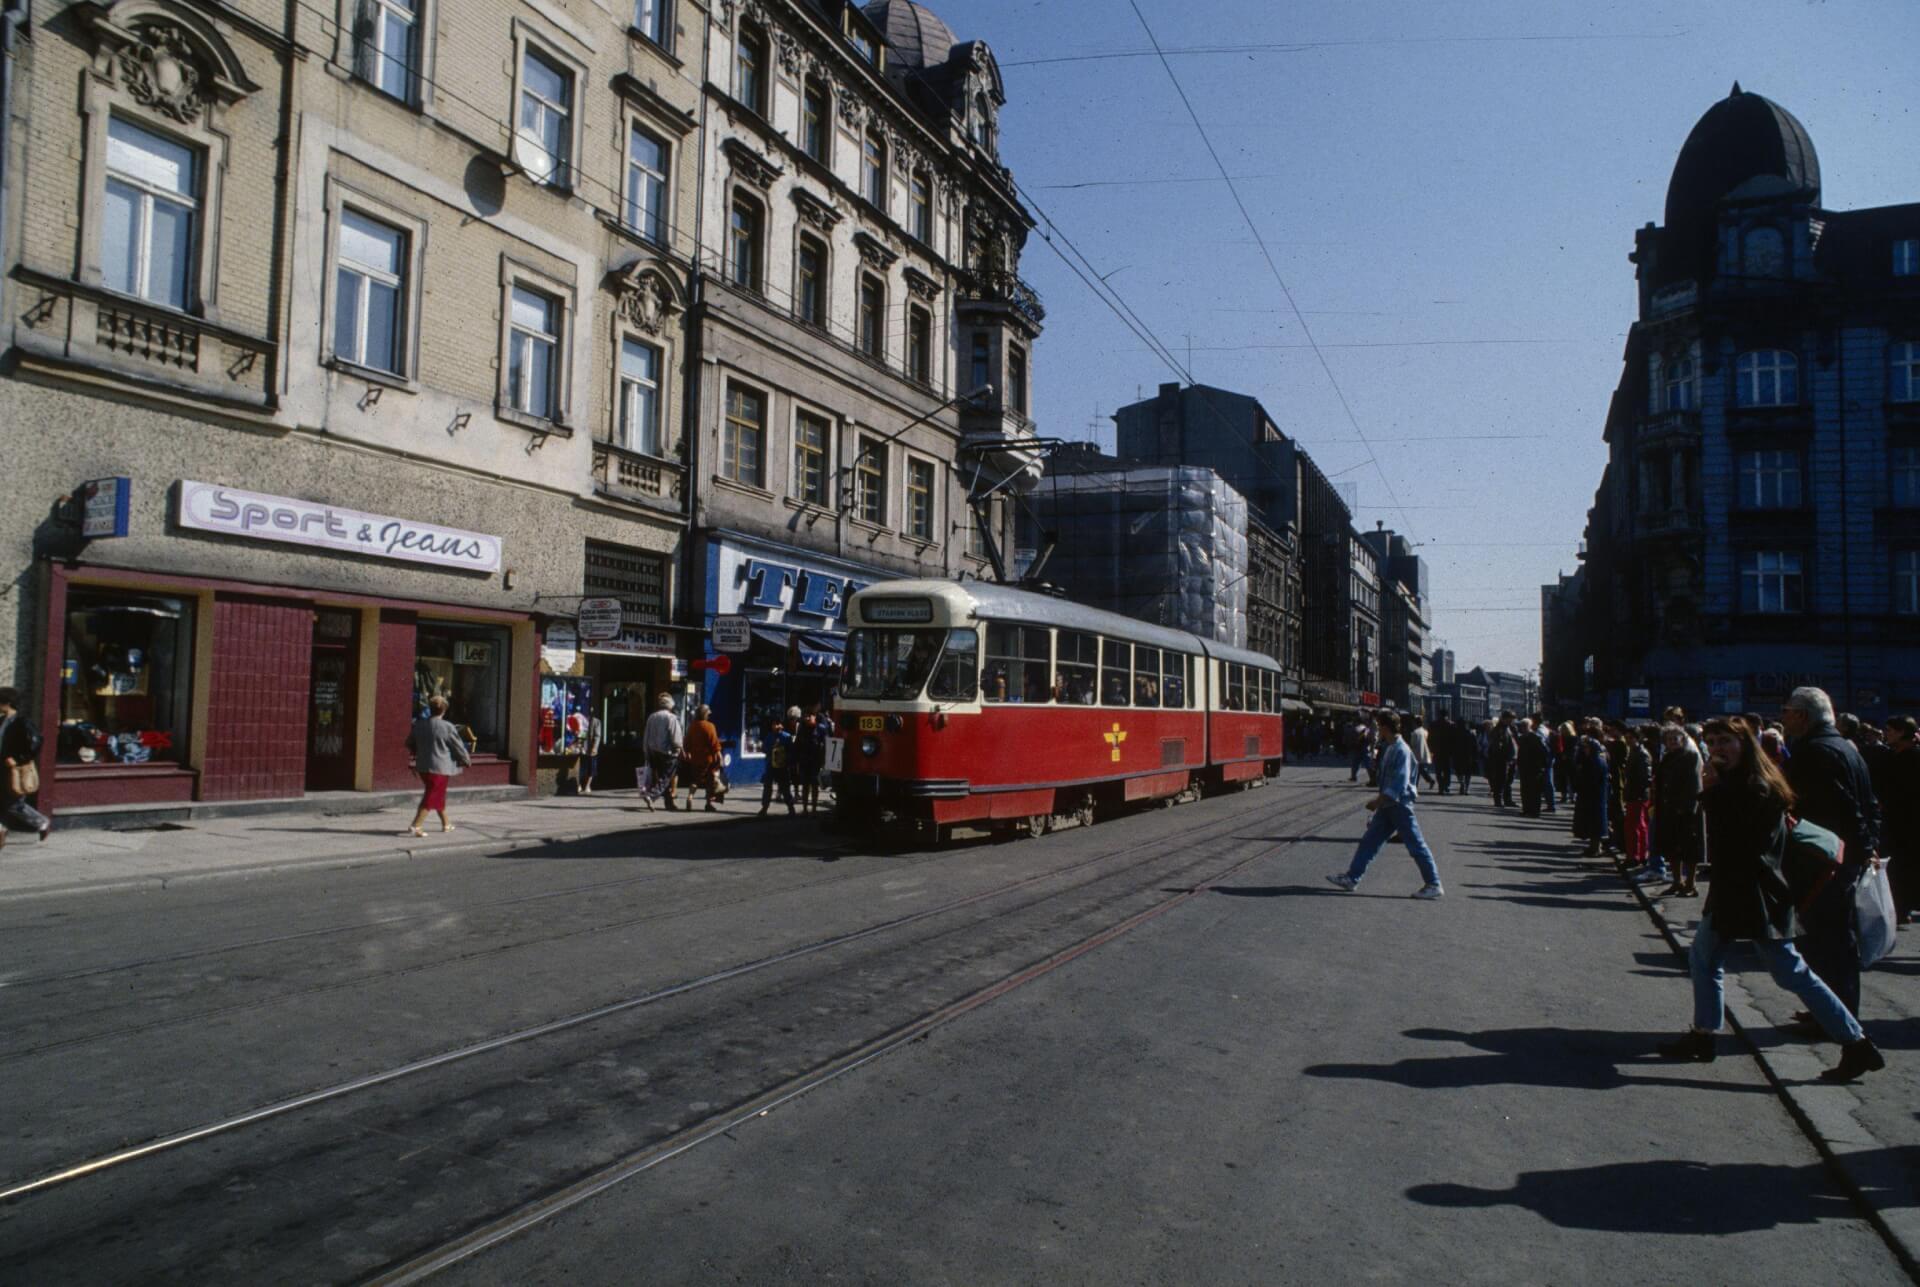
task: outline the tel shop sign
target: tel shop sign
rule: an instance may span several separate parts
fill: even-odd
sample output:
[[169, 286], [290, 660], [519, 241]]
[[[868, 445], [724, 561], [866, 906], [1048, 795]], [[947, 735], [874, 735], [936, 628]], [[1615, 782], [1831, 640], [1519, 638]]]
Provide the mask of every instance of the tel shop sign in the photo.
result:
[[286, 497], [262, 494], [189, 479], [179, 482], [178, 522], [181, 527], [230, 535], [257, 542], [287, 543], [478, 572], [495, 572], [502, 566], [501, 538], [404, 518], [369, 513]]

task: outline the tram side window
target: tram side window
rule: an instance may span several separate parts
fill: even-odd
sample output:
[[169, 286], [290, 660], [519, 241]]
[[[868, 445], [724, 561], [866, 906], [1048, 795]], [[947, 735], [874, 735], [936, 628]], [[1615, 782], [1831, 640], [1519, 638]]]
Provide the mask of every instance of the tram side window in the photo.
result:
[[1188, 678], [1191, 659], [1188, 655], [1169, 651], [1163, 654], [1162, 665], [1162, 693], [1163, 703], [1167, 708], [1184, 709], [1188, 706]]
[[996, 624], [988, 624], [986, 645], [985, 698], [988, 702], [1045, 704], [1050, 698], [1050, 632], [1046, 628]]
[[1226, 691], [1224, 709], [1238, 711], [1246, 709], [1243, 667], [1236, 663], [1223, 663]]
[[1054, 697], [1060, 704], [1091, 705], [1095, 702], [1098, 681], [1099, 639], [1093, 634], [1063, 630], [1058, 634], [1056, 677]]
[[1104, 706], [1129, 706], [1130, 689], [1131, 645], [1116, 640], [1104, 640], [1102, 650], [1101, 701]]
[[1277, 713], [1279, 709], [1277, 686], [1277, 676], [1275, 672], [1265, 670], [1263, 677], [1264, 710], [1269, 713]]
[[932, 700], [973, 701], [978, 694], [979, 648], [977, 632], [971, 628], [954, 628], [949, 631], [944, 648], [929, 684], [928, 695]]
[[1137, 646], [1134, 650], [1134, 681], [1133, 704], [1138, 707], [1154, 708], [1161, 706], [1160, 679], [1161, 649]]

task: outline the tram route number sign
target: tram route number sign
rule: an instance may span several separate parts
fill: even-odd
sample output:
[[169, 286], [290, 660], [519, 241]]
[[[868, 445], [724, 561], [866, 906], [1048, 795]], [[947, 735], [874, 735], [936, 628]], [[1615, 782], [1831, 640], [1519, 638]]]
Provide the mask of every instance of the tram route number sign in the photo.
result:
[[1636, 711], [1650, 711], [1651, 701], [1650, 690], [1646, 688], [1629, 688], [1628, 693], [1628, 709]]
[[714, 649], [721, 653], [745, 653], [750, 649], [752, 637], [750, 621], [745, 617], [736, 615], [719, 615], [714, 617], [711, 628], [711, 638]]
[[623, 604], [617, 597], [584, 598], [580, 603], [577, 614], [577, 623], [580, 640], [588, 642], [596, 642], [614, 639], [620, 635], [623, 624]]
[[830, 772], [843, 772], [845, 739], [835, 737], [827, 739], [824, 769]]
[[879, 732], [883, 730], [884, 724], [884, 717], [876, 715], [859, 716], [858, 725], [860, 732]]

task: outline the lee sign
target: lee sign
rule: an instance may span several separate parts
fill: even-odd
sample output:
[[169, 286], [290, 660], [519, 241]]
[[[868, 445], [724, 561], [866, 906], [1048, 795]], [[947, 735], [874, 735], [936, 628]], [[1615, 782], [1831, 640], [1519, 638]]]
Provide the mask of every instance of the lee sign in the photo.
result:
[[494, 572], [502, 566], [501, 538], [392, 516], [372, 514], [286, 497], [268, 495], [184, 479], [179, 483], [178, 520], [180, 527], [221, 533], [261, 542], [290, 543], [479, 572]]

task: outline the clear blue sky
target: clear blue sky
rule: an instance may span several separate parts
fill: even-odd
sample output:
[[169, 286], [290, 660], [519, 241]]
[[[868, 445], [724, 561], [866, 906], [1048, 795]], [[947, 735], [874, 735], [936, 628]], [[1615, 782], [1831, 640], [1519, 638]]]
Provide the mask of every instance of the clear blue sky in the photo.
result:
[[[1002, 62], [1007, 91], [1002, 155], [1026, 189], [1156, 333], [1202, 381], [1254, 394], [1330, 475], [1359, 482], [1360, 526], [1382, 521], [1419, 539], [1431, 569], [1437, 640], [1455, 649], [1460, 665], [1522, 670], [1538, 664], [1538, 585], [1576, 567], [1575, 551], [1606, 454], [1599, 435], [1637, 297], [1629, 254], [1637, 226], [1661, 219], [1667, 179], [1687, 131], [1735, 82], [1780, 103], [1806, 125], [1821, 159], [1824, 204], [1838, 210], [1920, 200], [1920, 5], [1911, 0], [1753, 0], [1668, 3], [1264, 3], [1253, 0], [1137, 0], [1164, 48], [1284, 43], [1289, 51], [1175, 55], [1170, 62], [1224, 161], [1353, 414], [1347, 415], [1222, 182], [1142, 182], [1218, 175], [1161, 64], [1151, 57], [1029, 62], [1149, 49], [1129, 0], [948, 0], [931, 5], [963, 38], [987, 39]], [[1035, 235], [1022, 268], [1048, 305], [1047, 329], [1035, 358], [1035, 408], [1043, 434], [1112, 440], [1111, 411], [1174, 376]], [[1384, 467], [1376, 473], [1353, 421]]]

